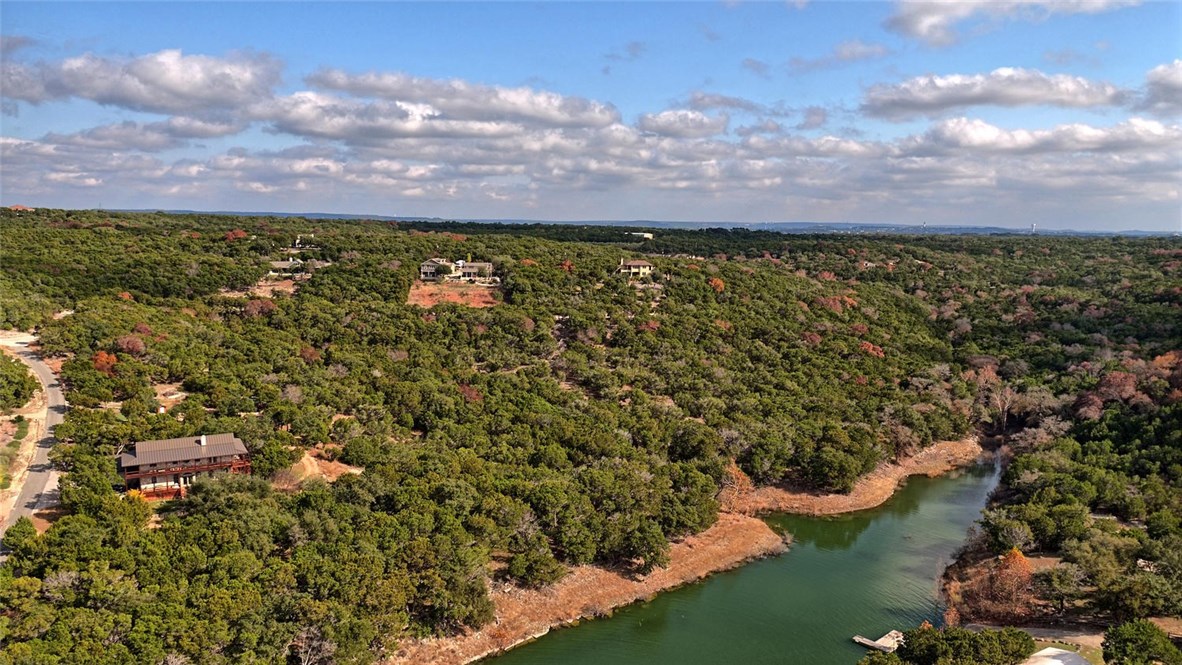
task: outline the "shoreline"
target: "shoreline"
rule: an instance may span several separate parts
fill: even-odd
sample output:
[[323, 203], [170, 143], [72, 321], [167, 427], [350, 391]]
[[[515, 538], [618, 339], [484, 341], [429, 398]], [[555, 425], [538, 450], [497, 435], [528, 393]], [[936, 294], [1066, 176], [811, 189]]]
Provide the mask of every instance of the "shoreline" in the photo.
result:
[[408, 641], [384, 662], [390, 665], [429, 663], [440, 665], [463, 665], [509, 650], [547, 634], [551, 629], [575, 623], [584, 618], [606, 616], [616, 609], [758, 559], [779, 554], [787, 550], [787, 537], [777, 533], [754, 514], [784, 512], [811, 515], [830, 515], [874, 508], [887, 501], [905, 478], [915, 475], [937, 476], [976, 461], [984, 451], [976, 437], [938, 442], [902, 462], [885, 465], [861, 478], [849, 495], [794, 492], [781, 486], [742, 490], [727, 487], [720, 495], [719, 521], [705, 531], [671, 544], [669, 566], [636, 579], [596, 566], [576, 566], [561, 581], [540, 590], [523, 589], [506, 584], [493, 586], [489, 595], [496, 608], [496, 618], [488, 626], [453, 636]]

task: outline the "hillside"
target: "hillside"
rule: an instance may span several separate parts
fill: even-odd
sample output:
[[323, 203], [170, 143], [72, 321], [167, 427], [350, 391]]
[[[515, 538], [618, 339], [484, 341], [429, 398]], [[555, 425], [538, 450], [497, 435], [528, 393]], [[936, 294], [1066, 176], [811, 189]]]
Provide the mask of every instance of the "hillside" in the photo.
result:
[[[390, 653], [400, 639], [479, 626], [491, 618], [490, 577], [528, 588], [549, 585], [577, 564], [599, 564], [643, 575], [666, 563], [671, 542], [713, 525], [732, 463], [756, 484], [843, 492], [880, 465], [977, 430], [1004, 435], [1036, 409], [1056, 410], [1055, 396], [1090, 390], [1112, 371], [1182, 349], [1182, 249], [1176, 239], [806, 236], [738, 230], [663, 230], [644, 243], [606, 227], [465, 225], [40, 210], [18, 216], [0, 210], [0, 326], [39, 329], [44, 354], [60, 358], [72, 408], [58, 432], [65, 516], [41, 537], [18, 525], [4, 538], [14, 555], [0, 570], [5, 655], [102, 654], [107, 662], [157, 662], [174, 653], [198, 662], [283, 662], [286, 653], [331, 648], [338, 662], [362, 662]], [[120, 497], [113, 453], [126, 442], [228, 431], [238, 434], [253, 452], [255, 476], [200, 483], [187, 499], [162, 507]], [[438, 256], [491, 262], [502, 282], [480, 309], [448, 301], [429, 307], [407, 303], [422, 260]], [[366, 471], [282, 493], [266, 481], [319, 443], [341, 445], [340, 461]], [[321, 267], [298, 273], [290, 292], [250, 290], [267, 279], [270, 262], [293, 256]], [[1180, 477], [1156, 467], [1165, 498], [1154, 510], [1177, 510]], [[655, 265], [653, 277], [634, 280], [614, 273], [621, 259], [643, 258]], [[1167, 370], [1155, 406], [1178, 401]], [[158, 387], [179, 385], [184, 398], [160, 404]], [[160, 528], [146, 528], [154, 507], [162, 510]], [[297, 235], [315, 240], [295, 249]]]

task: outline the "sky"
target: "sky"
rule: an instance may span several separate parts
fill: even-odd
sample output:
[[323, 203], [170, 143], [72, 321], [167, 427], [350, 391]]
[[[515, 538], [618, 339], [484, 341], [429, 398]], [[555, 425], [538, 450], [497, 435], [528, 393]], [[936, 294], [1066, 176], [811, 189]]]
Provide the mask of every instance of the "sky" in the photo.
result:
[[1087, 230], [1182, 231], [1182, 3], [1129, 0], [959, 0], [731, 2], [371, 2], [27, 3], [0, 1], [0, 203], [48, 207], [318, 212], [456, 218], [952, 224]]

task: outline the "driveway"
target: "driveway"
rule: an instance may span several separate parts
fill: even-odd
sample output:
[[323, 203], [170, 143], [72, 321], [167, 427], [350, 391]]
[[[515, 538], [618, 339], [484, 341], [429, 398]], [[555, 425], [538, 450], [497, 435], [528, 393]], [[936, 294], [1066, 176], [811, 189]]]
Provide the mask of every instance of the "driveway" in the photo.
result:
[[0, 535], [22, 516], [31, 517], [34, 512], [55, 505], [58, 495], [57, 489], [58, 475], [49, 462], [48, 453], [56, 442], [53, 436], [54, 427], [61, 423], [67, 408], [60, 382], [54, 373], [28, 345], [35, 340], [34, 336], [6, 331], [0, 334], [0, 345], [8, 347], [24, 362], [28, 365], [41, 384], [47, 400], [47, 411], [41, 439], [35, 443], [34, 454], [13, 508], [0, 525]]

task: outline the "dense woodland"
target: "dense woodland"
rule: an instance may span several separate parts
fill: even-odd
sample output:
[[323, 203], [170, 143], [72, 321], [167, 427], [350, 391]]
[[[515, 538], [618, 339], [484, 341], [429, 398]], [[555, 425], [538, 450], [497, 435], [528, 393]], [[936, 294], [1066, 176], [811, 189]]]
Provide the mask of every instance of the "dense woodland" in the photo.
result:
[[[1175, 239], [942, 236], [795, 236], [740, 230], [662, 231], [645, 243], [609, 227], [396, 223], [42, 210], [20, 213], [0, 210], [0, 327], [38, 329], [45, 355], [60, 358], [71, 409], [57, 432], [65, 515], [42, 536], [25, 520], [4, 535], [12, 556], [0, 569], [0, 663], [367, 662], [391, 652], [405, 637], [446, 633], [490, 621], [489, 576], [528, 586], [548, 585], [573, 564], [596, 562], [642, 573], [666, 562], [670, 540], [708, 528], [717, 517], [717, 491], [741, 472], [757, 481], [843, 491], [881, 462], [978, 430], [1010, 440], [1021, 453], [1006, 478], [1011, 495], [985, 521], [992, 548], [1094, 548], [1093, 535], [1124, 541], [1116, 565], [1152, 564], [1136, 582], [1166, 588], [1153, 610], [1178, 594], [1182, 468], [1178, 423], [1182, 384], [1182, 245]], [[203, 482], [184, 500], [156, 506], [120, 494], [113, 454], [132, 440], [236, 432], [252, 450], [256, 475]], [[502, 282], [496, 307], [476, 309], [448, 303], [426, 310], [405, 303], [419, 263], [432, 255], [492, 261]], [[242, 296], [296, 240], [315, 235], [301, 258], [332, 262], [312, 273], [294, 295]], [[267, 480], [315, 445], [365, 472], [283, 493]], [[657, 266], [653, 278], [633, 282], [613, 273], [620, 259], [643, 257]], [[155, 385], [180, 384], [185, 400], [159, 414]], [[1081, 552], [1081, 590], [1104, 585]], [[1145, 608], [1106, 608], [1115, 615], [1141, 615]], [[1064, 531], [1065, 517], [1080, 517], [1083, 527]]]

